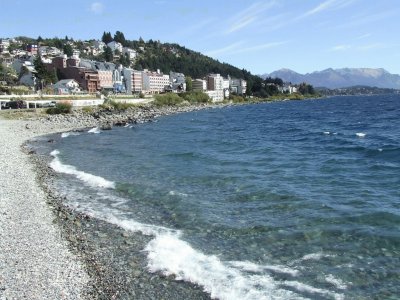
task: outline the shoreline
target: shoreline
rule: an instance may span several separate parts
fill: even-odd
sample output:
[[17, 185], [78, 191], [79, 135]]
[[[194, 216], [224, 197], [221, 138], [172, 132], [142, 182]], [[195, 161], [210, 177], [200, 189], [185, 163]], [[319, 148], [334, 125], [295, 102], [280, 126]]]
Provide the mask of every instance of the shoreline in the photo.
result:
[[[59, 195], [50, 186], [54, 172], [49, 169], [47, 160], [27, 147], [31, 141], [43, 136], [70, 131], [78, 131], [84, 128], [107, 126], [121, 126], [127, 123], [137, 124], [151, 121], [158, 117], [172, 114], [222, 106], [204, 105], [194, 106], [157, 108], [144, 106], [127, 112], [100, 111], [93, 117], [77, 112], [70, 115], [58, 115], [34, 118], [27, 120], [4, 120], [0, 119], [1, 124], [8, 124], [9, 135], [19, 135], [18, 146], [20, 154], [28, 161], [29, 167], [33, 168], [34, 174], [32, 181], [36, 182], [37, 187], [43, 194], [40, 201], [44, 203], [46, 212], [51, 214], [52, 219], [47, 225], [55, 228], [66, 247], [72, 261], [76, 261], [81, 267], [80, 272], [86, 280], [80, 280], [82, 293], [72, 297], [68, 295], [66, 299], [146, 299], [152, 298], [183, 299], [210, 299], [210, 295], [203, 291], [202, 287], [188, 282], [176, 281], [174, 276], [165, 276], [147, 271], [146, 257], [143, 248], [152, 238], [138, 233], [128, 232], [117, 226], [75, 211], [65, 205]], [[0, 296], [5, 296], [7, 300], [20, 298], [21, 294], [8, 283], [10, 275], [3, 271], [0, 275]], [[15, 243], [8, 237], [4, 237], [3, 242], [8, 243]], [[45, 247], [50, 248], [55, 246], [46, 243]], [[72, 289], [77, 289], [76, 284], [71, 284]], [[53, 272], [62, 272], [62, 270], [53, 270]], [[4, 258], [0, 256], [0, 264]], [[27, 258], [23, 257], [22, 262]]]

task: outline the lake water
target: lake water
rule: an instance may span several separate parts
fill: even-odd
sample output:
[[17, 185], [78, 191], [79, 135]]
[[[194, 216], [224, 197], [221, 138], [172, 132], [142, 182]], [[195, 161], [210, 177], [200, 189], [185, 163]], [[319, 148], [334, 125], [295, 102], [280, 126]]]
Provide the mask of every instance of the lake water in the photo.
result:
[[398, 299], [400, 295], [400, 95], [380, 96], [334, 97], [320, 100], [292, 101], [211, 109], [159, 118], [156, 122], [103, 131], [93, 129], [88, 132], [63, 134], [46, 150], [53, 157], [50, 165], [59, 175], [54, 185], [66, 196], [69, 205], [128, 230], [137, 231], [155, 236], [144, 248], [147, 254], [149, 271], [175, 274], [177, 278], [198, 283], [214, 297], [225, 299]]

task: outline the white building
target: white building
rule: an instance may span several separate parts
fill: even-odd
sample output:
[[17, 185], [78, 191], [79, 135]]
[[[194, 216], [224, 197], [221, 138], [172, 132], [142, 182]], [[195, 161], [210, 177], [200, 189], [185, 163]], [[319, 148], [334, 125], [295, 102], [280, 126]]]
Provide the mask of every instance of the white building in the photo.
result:
[[209, 74], [207, 77], [207, 89], [216, 91], [223, 90], [224, 85], [224, 81], [223, 77], [219, 74]]
[[247, 89], [247, 83], [245, 80], [241, 79], [231, 79], [230, 86], [230, 91], [233, 93], [237, 93], [235, 94], [241, 95], [245, 94]]
[[107, 46], [106, 45], [104, 42], [97, 40], [93, 42], [93, 47], [98, 50], [103, 51], [105, 50], [103, 49]]
[[222, 102], [224, 99], [224, 90], [209, 90], [204, 92], [211, 98], [213, 102]]
[[73, 79], [65, 79], [59, 81], [53, 85], [54, 92], [57, 94], [70, 94], [79, 93], [81, 90], [77, 81]]
[[6, 52], [6, 53], [8, 52], [8, 48], [10, 45], [10, 39], [0, 39], [0, 52]]
[[170, 79], [169, 75], [165, 75], [158, 70], [156, 71], [158, 72], [152, 72], [145, 70], [142, 74], [143, 91], [150, 94], [155, 94], [164, 92], [166, 88], [168, 88], [170, 83]]
[[123, 55], [128, 54], [128, 56], [130, 60], [134, 60], [136, 58], [137, 54], [138, 53], [134, 50], [126, 47], [124, 47], [122, 51], [123, 54], [125, 54]]
[[117, 49], [121, 54], [123, 50], [123, 48], [122, 44], [114, 41], [111, 42], [106, 45], [111, 48], [114, 53]]
[[223, 78], [223, 89], [229, 89], [230, 87], [230, 80], [232, 80], [228, 77], [229, 78]]
[[55, 56], [62, 55], [63, 53], [61, 50], [55, 47], [41, 46], [38, 50], [39, 55], [44, 56]]

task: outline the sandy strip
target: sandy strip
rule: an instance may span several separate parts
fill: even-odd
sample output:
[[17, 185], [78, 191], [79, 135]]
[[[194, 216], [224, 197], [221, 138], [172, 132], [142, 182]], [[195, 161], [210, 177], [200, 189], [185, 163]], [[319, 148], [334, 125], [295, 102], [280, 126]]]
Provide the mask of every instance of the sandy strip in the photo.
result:
[[68, 249], [68, 245], [57, 225], [53, 224], [54, 216], [46, 202], [46, 195], [38, 185], [36, 181], [33, 165], [29, 160], [29, 156], [21, 151], [21, 146], [24, 141], [38, 135], [62, 130], [63, 128], [44, 126], [39, 122], [0, 120], [0, 300], [23, 299], [82, 299], [89, 278], [80, 260]]

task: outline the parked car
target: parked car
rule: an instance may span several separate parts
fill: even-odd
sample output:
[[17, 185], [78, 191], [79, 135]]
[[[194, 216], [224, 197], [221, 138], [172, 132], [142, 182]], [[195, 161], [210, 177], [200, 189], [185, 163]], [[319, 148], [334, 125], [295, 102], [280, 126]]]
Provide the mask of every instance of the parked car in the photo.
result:
[[17, 100], [15, 101], [11, 101], [6, 104], [8, 104], [8, 108], [15, 109], [20, 109], [27, 108], [26, 102], [22, 100]]
[[55, 107], [56, 105], [56, 101], [50, 101], [52, 102], [47, 102], [42, 104], [41, 107], [45, 108], [50, 107]]

